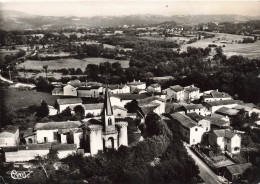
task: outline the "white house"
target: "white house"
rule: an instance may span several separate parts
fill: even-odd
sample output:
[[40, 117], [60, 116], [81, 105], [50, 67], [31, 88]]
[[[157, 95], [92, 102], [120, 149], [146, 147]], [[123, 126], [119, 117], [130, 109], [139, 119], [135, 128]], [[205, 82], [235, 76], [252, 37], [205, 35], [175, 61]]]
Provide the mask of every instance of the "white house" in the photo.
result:
[[151, 112], [151, 110], [159, 115], [164, 114], [162, 113], [166, 113], [165, 112], [166, 103], [164, 99], [154, 96], [150, 96], [152, 97], [149, 97], [142, 99], [137, 100], [138, 102], [139, 107], [143, 110], [146, 109], [145, 111], [150, 110]]
[[[108, 87], [108, 92], [111, 94], [128, 93], [130, 93], [130, 87], [128, 85], [124, 84], [119, 84], [121, 85], [117, 84], [113, 84], [115, 85], [110, 85], [106, 86]], [[103, 88], [103, 95], [105, 92], [106, 88]]]
[[153, 84], [147, 87], [147, 91], [150, 92], [161, 92], [161, 85], [157, 83]]
[[118, 117], [123, 117], [121, 118], [126, 117], [127, 117], [127, 109], [123, 108], [125, 107], [117, 106], [116, 105], [112, 107], [113, 109], [114, 116], [120, 118]]
[[205, 116], [205, 115], [209, 114], [207, 111], [206, 107], [205, 107], [201, 104], [185, 104], [187, 105], [183, 105], [183, 107], [185, 111], [186, 115], [188, 113], [192, 113], [194, 112], [198, 114], [199, 115]]
[[0, 138], [0, 147], [8, 147], [15, 146], [19, 144], [19, 128], [17, 126], [7, 125], [6, 127], [2, 128], [1, 127]]
[[98, 103], [94, 104], [84, 104], [82, 105], [85, 111], [85, 115], [90, 114], [94, 115], [92, 116], [96, 116], [100, 115], [103, 107], [103, 103]]
[[127, 93], [124, 93], [120, 94], [111, 94], [110, 97], [111, 104], [112, 106], [116, 105], [117, 106], [124, 107], [125, 105], [133, 100], [143, 99], [148, 97], [148, 95], [146, 94], [135, 94]]
[[77, 96], [77, 88], [69, 84], [67, 84], [67, 85], [63, 87], [63, 95], [66, 96]]
[[184, 87], [184, 100], [187, 101], [187, 102], [196, 100], [200, 98], [200, 89], [194, 86], [195, 85], [192, 85]]
[[202, 127], [204, 126], [198, 124], [197, 122], [193, 120], [189, 117], [187, 115], [176, 112], [176, 113], [171, 114], [172, 119], [179, 124], [181, 134], [183, 138], [188, 144], [193, 145], [200, 143], [202, 139], [203, 134], [206, 132], [207, 132], [206, 127]]
[[67, 98], [65, 99], [58, 99], [56, 100], [56, 104], [58, 107], [59, 113], [60, 113], [66, 109], [67, 107], [72, 106], [82, 105], [82, 101], [81, 98]]
[[233, 132], [230, 130], [224, 129], [220, 129], [222, 130], [213, 130], [209, 135], [209, 144], [212, 146], [216, 145], [220, 147], [221, 150], [225, 150], [233, 154], [235, 154], [240, 153], [241, 143], [241, 137], [237, 134]]
[[52, 106], [48, 105], [49, 112], [49, 116], [53, 116], [58, 114], [58, 110], [56, 109]]
[[63, 90], [63, 88], [59, 87], [55, 87], [52, 91], [52, 95], [58, 95], [63, 96], [64, 95]]
[[175, 100], [176, 101], [180, 102], [184, 101], [184, 89], [183, 87], [179, 85], [174, 85], [176, 86], [171, 86], [168, 88], [166, 90], [167, 99]]
[[[37, 143], [47, 143], [58, 142], [63, 144], [66, 143], [70, 144], [74, 144], [74, 142], [78, 143], [81, 141], [77, 140], [74, 140], [74, 135], [72, 134], [76, 131], [74, 130], [78, 130], [81, 124], [81, 122], [77, 121], [65, 121], [63, 122], [56, 122], [40, 123], [36, 123], [34, 129]], [[81, 145], [77, 145], [78, 148]]]
[[127, 85], [130, 86], [131, 93], [134, 89], [138, 88], [139, 89], [145, 90], [146, 88], [146, 83], [144, 82], [139, 81], [141, 80], [137, 81], [134, 80], [133, 82], [128, 82]]
[[204, 104], [208, 110], [209, 111], [212, 113], [213, 113], [219, 109], [223, 107], [232, 108], [236, 106], [237, 104], [238, 106], [238, 101], [234, 100], [223, 100], [219, 101], [205, 102]]
[[193, 112], [193, 113], [186, 114], [193, 120], [196, 121], [198, 125], [199, 125], [205, 129], [205, 132], [209, 132], [211, 129], [211, 122], [203, 116], [196, 114], [198, 113]]
[[222, 100], [231, 100], [232, 98], [231, 96], [226, 93], [222, 92], [220, 92], [217, 90], [212, 90], [208, 91], [205, 91], [202, 97], [202, 101], [205, 102], [219, 101]]
[[86, 87], [81, 87], [77, 88], [77, 91], [78, 97], [92, 97], [96, 98], [100, 96], [102, 93], [103, 87], [101, 86], [88, 86]]

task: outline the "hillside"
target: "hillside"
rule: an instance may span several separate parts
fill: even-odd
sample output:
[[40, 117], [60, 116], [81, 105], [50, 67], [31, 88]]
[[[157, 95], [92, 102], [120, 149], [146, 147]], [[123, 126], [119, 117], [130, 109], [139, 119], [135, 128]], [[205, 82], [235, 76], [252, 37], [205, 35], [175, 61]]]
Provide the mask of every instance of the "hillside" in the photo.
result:
[[58, 28], [66, 26], [79, 27], [106, 27], [110, 26], [131, 25], [145, 25], [158, 24], [164, 22], [175, 22], [178, 24], [195, 24], [211, 22], [223, 22], [227, 21], [234, 22], [241, 22], [251, 20], [255, 20], [260, 19], [260, 17], [255, 17], [235, 15], [185, 15], [181, 16], [177, 15], [173, 16], [149, 15], [139, 15], [117, 16], [105, 16], [83, 17], [78, 17], [72, 16], [66, 17], [62, 16], [58, 17], [50, 16], [44, 16], [34, 15], [27, 13], [17, 11], [9, 10], [4, 10], [6, 11], [1, 11], [0, 26], [3, 30], [28, 29], [40, 29], [44, 27], [45, 29]]

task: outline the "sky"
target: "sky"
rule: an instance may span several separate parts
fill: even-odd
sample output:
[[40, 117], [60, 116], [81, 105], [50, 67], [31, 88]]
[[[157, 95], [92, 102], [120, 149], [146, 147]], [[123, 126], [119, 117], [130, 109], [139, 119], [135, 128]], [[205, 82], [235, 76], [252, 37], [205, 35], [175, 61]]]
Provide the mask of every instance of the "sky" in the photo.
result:
[[86, 1], [58, 0], [54, 1], [48, 0], [43, 1], [35, 0], [31, 1], [21, 0], [0, 0], [0, 10], [15, 10], [38, 15], [51, 16], [80, 16], [78, 17], [87, 16], [118, 16], [123, 15], [146, 14], [151, 14], [168, 16], [175, 15], [186, 15], [209, 14], [232, 14], [252, 16], [260, 16], [260, 0], [250, 1], [201, 1], [195, 0], [191, 1], [189, 0], [183, 1], [169, 0], [171, 1], [156, 0], [152, 1], [146, 0], [137, 1], [133, 0], [123, 1], [110, 1], [106, 0], [100, 1]]

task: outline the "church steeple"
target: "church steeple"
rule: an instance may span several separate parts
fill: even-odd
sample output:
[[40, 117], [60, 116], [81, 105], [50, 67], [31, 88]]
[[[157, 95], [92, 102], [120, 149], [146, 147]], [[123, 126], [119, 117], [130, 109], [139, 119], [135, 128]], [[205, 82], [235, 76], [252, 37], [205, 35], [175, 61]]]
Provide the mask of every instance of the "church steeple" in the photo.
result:
[[105, 113], [102, 115], [112, 116], [113, 114], [113, 110], [111, 104], [110, 97], [108, 91], [108, 86], [106, 86], [104, 101], [104, 104], [102, 112]]
[[116, 128], [115, 130], [115, 118], [113, 114], [113, 111], [111, 103], [110, 98], [108, 91], [108, 86], [106, 86], [105, 94], [104, 99], [104, 104], [102, 112], [102, 119], [104, 126], [104, 130], [106, 133], [111, 132], [115, 132]]

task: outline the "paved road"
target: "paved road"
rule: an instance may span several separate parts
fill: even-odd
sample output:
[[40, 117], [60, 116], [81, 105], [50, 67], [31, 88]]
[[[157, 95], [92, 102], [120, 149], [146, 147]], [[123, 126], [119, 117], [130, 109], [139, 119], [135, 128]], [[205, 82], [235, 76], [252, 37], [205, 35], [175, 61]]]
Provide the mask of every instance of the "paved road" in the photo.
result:
[[222, 184], [222, 183], [219, 179], [217, 175], [204, 163], [200, 158], [191, 151], [189, 147], [185, 145], [185, 149], [186, 148], [189, 155], [193, 158], [195, 162], [198, 166], [200, 171], [200, 177], [204, 180], [206, 184]]

